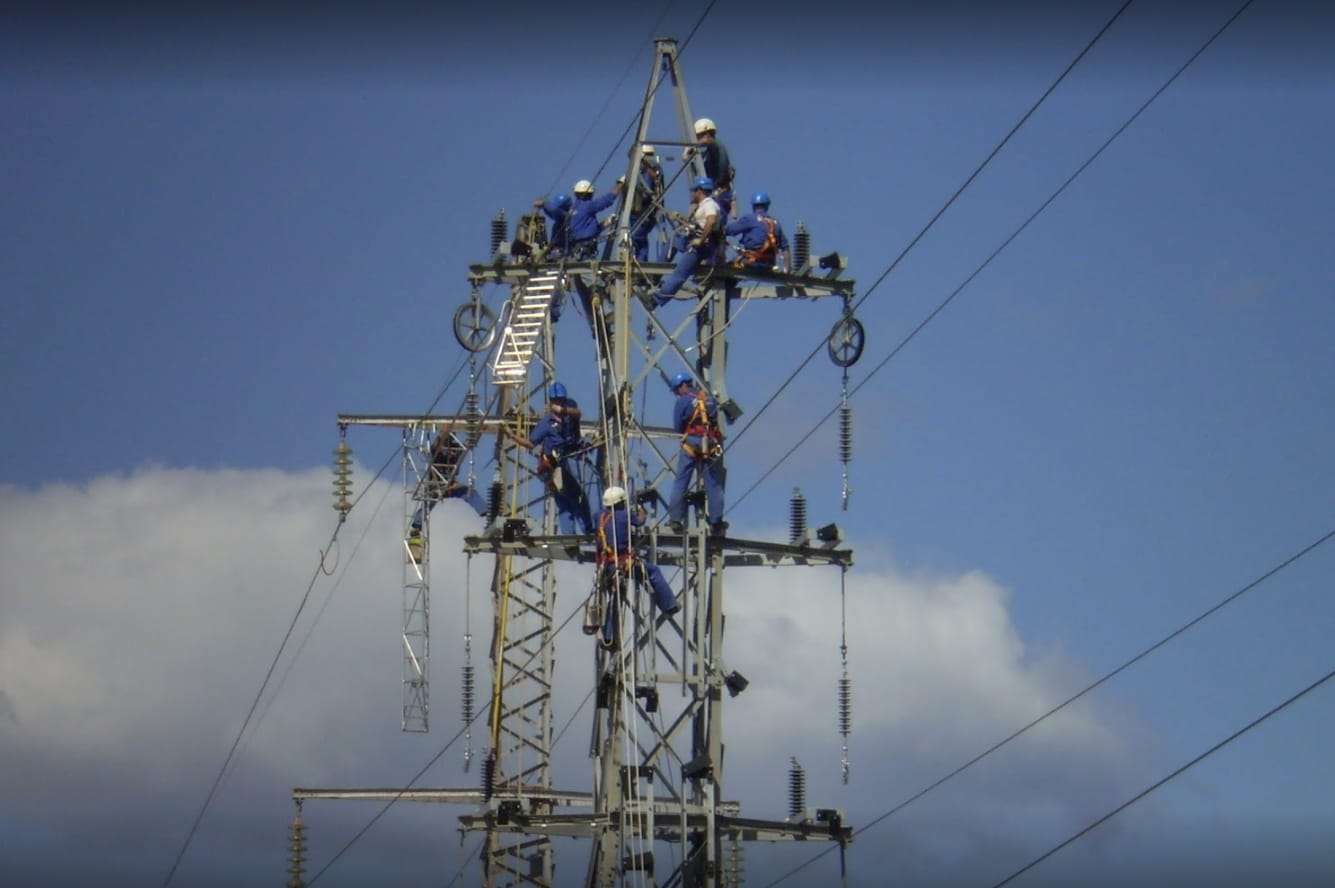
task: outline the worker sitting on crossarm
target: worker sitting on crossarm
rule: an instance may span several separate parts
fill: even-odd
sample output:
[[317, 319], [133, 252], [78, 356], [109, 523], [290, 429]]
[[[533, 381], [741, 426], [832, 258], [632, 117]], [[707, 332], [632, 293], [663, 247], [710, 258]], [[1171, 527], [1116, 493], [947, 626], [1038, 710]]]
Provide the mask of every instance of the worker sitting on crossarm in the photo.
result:
[[674, 244], [678, 251], [674, 270], [662, 280], [650, 309], [664, 305], [686, 283], [698, 266], [714, 262], [723, 235], [722, 212], [717, 202], [710, 195], [714, 187], [713, 181], [701, 176], [694, 181], [692, 190], [693, 206], [687, 228], [678, 234]]
[[779, 221], [769, 216], [770, 196], [764, 192], [757, 192], [752, 199], [752, 213], [728, 224], [725, 229], [726, 235], [739, 236], [740, 249], [733, 263], [737, 267], [762, 270], [781, 270], [791, 274], [789, 243]]

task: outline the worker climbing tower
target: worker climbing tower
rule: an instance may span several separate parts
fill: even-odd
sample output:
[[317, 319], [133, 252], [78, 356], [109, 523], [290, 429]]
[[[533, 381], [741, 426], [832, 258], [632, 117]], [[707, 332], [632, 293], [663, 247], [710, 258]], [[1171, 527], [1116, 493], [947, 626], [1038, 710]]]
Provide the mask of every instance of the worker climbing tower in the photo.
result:
[[[611, 237], [594, 259], [573, 261], [548, 249], [539, 221], [526, 216], [509, 242], [503, 215], [492, 221], [489, 259], [468, 269], [472, 297], [454, 315], [455, 338], [473, 356], [469, 390], [458, 413], [439, 415], [340, 415], [339, 426], [377, 425], [401, 428], [405, 458], [405, 730], [427, 729], [430, 572], [433, 551], [456, 542], [430, 534], [430, 505], [449, 495], [486, 500], [478, 532], [462, 539], [471, 574], [489, 575], [492, 634], [487, 705], [474, 708], [471, 663], [465, 661], [464, 728], [486, 739], [477, 787], [403, 790], [295, 789], [296, 801], [321, 798], [405, 799], [465, 805], [460, 831], [483, 833], [481, 883], [487, 887], [554, 884], [553, 837], [591, 839], [584, 879], [586, 886], [677, 885], [701, 888], [741, 883], [742, 841], [831, 840], [842, 850], [852, 835], [839, 810], [790, 805], [787, 818], [743, 817], [741, 803], [729, 795], [724, 756], [725, 705], [753, 681], [731, 666], [724, 647], [725, 579], [731, 570], [756, 567], [834, 566], [845, 572], [853, 561], [833, 523], [808, 531], [805, 499], [785, 541], [750, 540], [730, 534], [721, 515], [705, 516], [704, 498], [692, 493], [685, 526], [671, 529], [656, 507], [635, 549], [665, 571], [680, 607], [672, 613], [655, 608], [634, 563], [594, 573], [599, 548], [594, 535], [559, 533], [550, 486], [575, 484], [594, 504], [605, 488], [622, 487], [635, 504], [660, 502], [676, 470], [682, 436], [636, 412], [634, 396], [648, 388], [666, 404], [663, 382], [683, 372], [716, 400], [723, 439], [743, 408], [729, 393], [727, 336], [738, 300], [765, 300], [797, 306], [835, 296], [844, 306], [838, 342], [846, 347], [854, 282], [839, 277], [845, 263], [833, 252], [790, 273], [708, 264], [662, 308], [649, 298], [672, 264], [636, 261], [631, 243], [633, 191], [646, 145], [675, 163], [664, 193], [678, 194], [703, 171], [674, 39], [658, 40]], [[595, 709], [589, 731], [589, 775], [561, 774], [559, 788], [552, 773], [554, 648], [558, 561], [572, 561], [596, 577], [560, 597], [586, 614], [587, 650]], [[566, 303], [576, 309], [561, 328], [564, 337], [589, 337], [597, 365], [598, 397], [586, 398], [579, 445], [569, 456], [572, 476], [555, 481], [548, 465], [540, 474], [527, 442], [560, 368], [557, 322]], [[666, 132], [650, 128], [659, 93], [672, 101], [676, 128]], [[844, 681], [839, 706], [846, 758], [849, 702]], [[505, 296], [497, 309], [487, 305], [488, 292]], [[654, 206], [651, 213], [667, 225], [666, 207]]]

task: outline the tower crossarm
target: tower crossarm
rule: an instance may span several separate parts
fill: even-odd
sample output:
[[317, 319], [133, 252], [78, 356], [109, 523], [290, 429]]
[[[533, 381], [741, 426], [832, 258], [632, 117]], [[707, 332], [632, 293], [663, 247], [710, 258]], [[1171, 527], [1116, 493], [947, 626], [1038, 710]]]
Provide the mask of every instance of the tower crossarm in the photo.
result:
[[[828, 566], [835, 565], [847, 568], [853, 566], [853, 552], [849, 549], [829, 548], [818, 545], [798, 545], [727, 537], [712, 539], [707, 543], [711, 550], [723, 552], [723, 564], [728, 567]], [[464, 538], [464, 552], [472, 554], [483, 553], [592, 563], [596, 553], [588, 537], [577, 535], [512, 535], [508, 540], [502, 531], [490, 536], [469, 536]], [[655, 537], [656, 552], [654, 560], [661, 565], [679, 566], [682, 560], [682, 536], [658, 532]]]

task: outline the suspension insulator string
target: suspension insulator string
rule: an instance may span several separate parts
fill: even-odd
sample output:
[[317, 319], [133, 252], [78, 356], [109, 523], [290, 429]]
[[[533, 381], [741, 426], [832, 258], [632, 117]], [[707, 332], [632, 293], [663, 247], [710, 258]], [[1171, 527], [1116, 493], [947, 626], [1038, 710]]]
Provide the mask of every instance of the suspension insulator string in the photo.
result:
[[848, 373], [845, 367], [842, 376], [842, 382], [841, 401], [839, 411], [839, 456], [842, 467], [842, 487], [841, 496], [842, 510], [847, 512], [851, 491], [849, 483], [849, 466], [852, 456], [852, 422], [851, 407], [848, 397]]
[[848, 754], [848, 738], [852, 729], [852, 711], [851, 680], [848, 670], [848, 652], [846, 628], [847, 623], [846, 606], [846, 568], [841, 568], [841, 675], [838, 685], [838, 713], [839, 729], [842, 739], [842, 754], [841, 761], [842, 783], [848, 785], [850, 777], [850, 762]]
[[288, 888], [305, 888], [306, 883], [302, 877], [305, 871], [306, 847], [305, 826], [301, 817], [302, 801], [295, 799], [296, 812], [289, 830], [289, 872], [292, 876], [287, 883]]
[[340, 438], [337, 446], [333, 452], [335, 457], [333, 473], [334, 477], [333, 490], [335, 501], [333, 507], [339, 514], [340, 523], [344, 522], [352, 506], [348, 498], [352, 491], [352, 464], [351, 451], [346, 442], [346, 425], [340, 424]]
[[464, 763], [465, 773], [469, 770], [473, 756], [471, 725], [475, 717], [475, 669], [471, 661], [471, 569], [472, 553], [467, 553], [466, 563], [465, 625], [464, 644], [464, 663], [462, 667], [461, 714], [464, 724]]

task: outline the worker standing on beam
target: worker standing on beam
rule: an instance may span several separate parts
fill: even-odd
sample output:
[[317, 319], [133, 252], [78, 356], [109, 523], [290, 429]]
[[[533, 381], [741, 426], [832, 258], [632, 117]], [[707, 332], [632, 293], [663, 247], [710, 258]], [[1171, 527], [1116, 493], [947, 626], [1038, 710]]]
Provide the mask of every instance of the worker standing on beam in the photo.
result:
[[728, 525], [722, 518], [724, 510], [724, 490], [726, 475], [722, 460], [722, 434], [717, 417], [717, 405], [714, 398], [693, 385], [693, 376], [682, 370], [671, 378], [668, 384], [677, 397], [674, 408], [674, 428], [681, 436], [681, 449], [668, 507], [669, 526], [674, 532], [682, 533], [685, 528], [687, 490], [697, 470], [702, 474], [711, 534], [722, 536]]
[[547, 412], [534, 427], [528, 439], [516, 438], [518, 444], [538, 453], [537, 476], [543, 481], [557, 506], [559, 531], [564, 534], [593, 534], [594, 527], [589, 504], [574, 457], [581, 445], [580, 428], [580, 409], [561, 382], [555, 382], [550, 386]]
[[629, 220], [631, 246], [636, 260], [642, 262], [649, 261], [649, 238], [661, 212], [664, 189], [663, 171], [655, 149], [652, 145], [644, 145], [641, 149], [640, 164], [634, 189]]
[[713, 195], [726, 215], [731, 215], [733, 204], [733, 182], [735, 173], [725, 146], [717, 138], [716, 126], [711, 118], [701, 118], [694, 122], [694, 130], [704, 166], [704, 175], [714, 181]]
[[570, 248], [570, 213], [572, 201], [568, 194], [558, 193], [548, 200], [538, 199], [534, 201], [534, 206], [541, 209], [553, 222], [547, 257], [555, 259], [566, 256]]
[[597, 252], [597, 241], [601, 228], [597, 214], [611, 207], [623, 186], [623, 182], [618, 182], [610, 192], [600, 197], [594, 198], [595, 188], [589, 180], [579, 180], [574, 187], [574, 199], [569, 218], [571, 244], [569, 258], [577, 261], [593, 259]]
[[449, 498], [459, 498], [465, 500], [479, 515], [485, 517], [488, 511], [488, 504], [472, 485], [460, 482], [458, 477], [466, 447], [453, 433], [441, 428], [432, 443], [429, 462], [419, 487], [420, 501], [410, 521], [410, 529], [407, 541], [409, 551], [415, 563], [421, 563], [424, 550], [424, 544], [422, 531], [425, 517], [443, 500]]
[[714, 188], [714, 181], [706, 177], [700, 177], [693, 181], [693, 201], [692, 210], [685, 230], [677, 234], [674, 245], [678, 252], [674, 270], [663, 279], [658, 290], [649, 306], [651, 310], [670, 301], [670, 297], [678, 291], [691, 276], [699, 265], [712, 263], [715, 259], [723, 236], [723, 226], [722, 211], [719, 205], [710, 195]]

